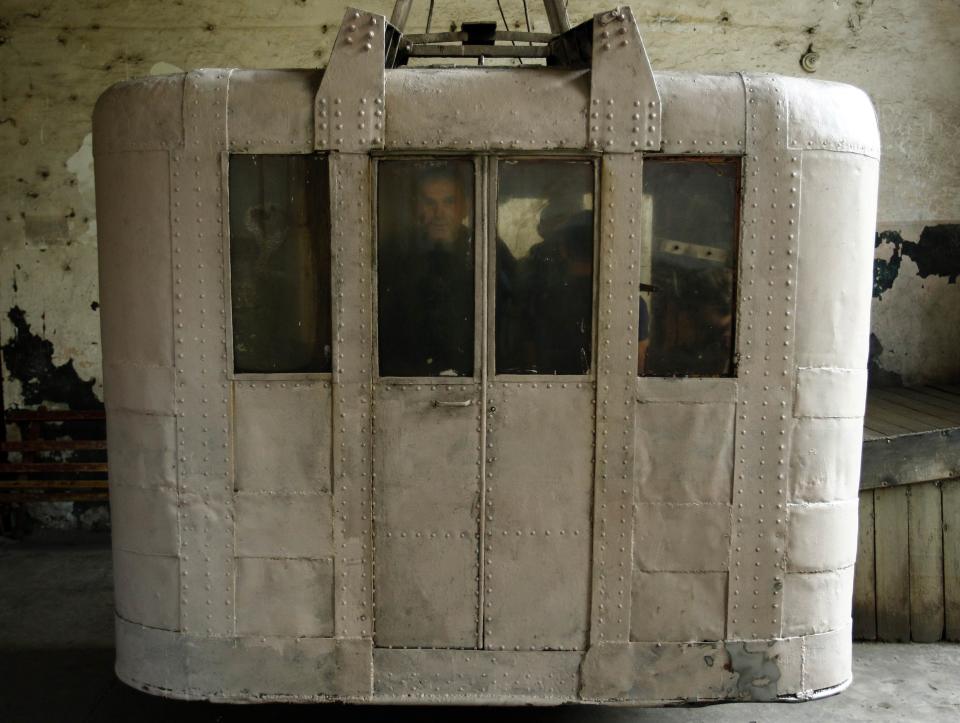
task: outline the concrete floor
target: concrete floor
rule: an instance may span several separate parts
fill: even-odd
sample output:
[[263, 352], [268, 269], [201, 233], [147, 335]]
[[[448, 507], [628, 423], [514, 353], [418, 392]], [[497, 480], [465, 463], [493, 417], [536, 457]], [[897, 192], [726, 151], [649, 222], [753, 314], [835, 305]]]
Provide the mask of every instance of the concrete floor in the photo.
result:
[[525, 708], [472, 709], [323, 706], [229, 706], [169, 701], [132, 690], [113, 676], [111, 564], [107, 535], [80, 536], [46, 533], [17, 543], [0, 537], [0, 719], [3, 723], [69, 721], [201, 722], [343, 720], [490, 721], [572, 723], [576, 721], [607, 723], [632, 721], [880, 721], [885, 720], [960, 721], [960, 645], [857, 644], [854, 649], [855, 682], [846, 692], [828, 699], [801, 704], [727, 704], [692, 708], [624, 709], [575, 706], [547, 709]]

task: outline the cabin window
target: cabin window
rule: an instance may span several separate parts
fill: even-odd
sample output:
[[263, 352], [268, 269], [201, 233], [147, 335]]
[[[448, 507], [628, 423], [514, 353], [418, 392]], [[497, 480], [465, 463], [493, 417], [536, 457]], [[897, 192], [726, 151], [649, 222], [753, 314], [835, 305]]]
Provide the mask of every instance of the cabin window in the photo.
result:
[[331, 310], [329, 186], [327, 157], [320, 155], [274, 155], [236, 154], [229, 157], [229, 179], [230, 262], [234, 372], [239, 373], [322, 373], [331, 371]]
[[593, 190], [595, 173], [592, 161], [548, 160], [503, 160], [499, 162], [496, 226], [495, 343], [496, 373], [505, 374], [583, 375], [590, 372], [592, 359], [593, 315], [594, 242]]
[[475, 264], [474, 213], [474, 164], [468, 159], [382, 161], [378, 165], [378, 210], [377, 249], [378, 271], [378, 344], [380, 376], [410, 377], [471, 377], [474, 373]]
[[643, 238], [649, 241], [642, 246], [638, 350], [640, 375], [713, 377], [734, 375], [734, 333], [738, 227], [739, 217], [740, 159], [646, 158], [643, 172]]

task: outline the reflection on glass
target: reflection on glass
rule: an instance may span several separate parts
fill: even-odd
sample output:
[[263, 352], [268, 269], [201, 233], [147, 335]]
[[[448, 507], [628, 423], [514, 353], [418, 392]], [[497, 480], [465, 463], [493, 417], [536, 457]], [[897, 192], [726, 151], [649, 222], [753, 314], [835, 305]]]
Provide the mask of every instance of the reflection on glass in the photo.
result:
[[593, 209], [594, 166], [588, 161], [546, 160], [502, 161], [499, 166], [497, 213], [496, 288], [496, 372], [502, 374], [587, 374], [591, 367], [594, 236]]
[[652, 376], [728, 376], [733, 374], [733, 322], [735, 314], [735, 273], [739, 198], [739, 158], [718, 160], [664, 158], [644, 160], [643, 204], [644, 238], [651, 241], [644, 244], [641, 271], [640, 331], [639, 338], [640, 374]]
[[232, 316], [235, 372], [239, 373], [330, 372], [331, 366], [330, 238], [328, 168], [325, 155], [231, 155], [229, 169], [229, 207]]
[[472, 376], [474, 365], [474, 307], [473, 165], [470, 160], [382, 161], [378, 167], [378, 310], [379, 366], [381, 376]]

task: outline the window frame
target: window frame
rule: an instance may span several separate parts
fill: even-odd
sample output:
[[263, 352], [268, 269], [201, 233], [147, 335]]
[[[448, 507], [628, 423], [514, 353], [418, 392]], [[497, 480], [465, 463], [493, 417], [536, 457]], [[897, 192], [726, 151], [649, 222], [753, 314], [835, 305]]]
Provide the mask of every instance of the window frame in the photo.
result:
[[[370, 267], [372, 275], [372, 320], [371, 324], [372, 352], [372, 376], [377, 384], [417, 386], [461, 385], [480, 384], [483, 379], [483, 338], [480, 332], [483, 321], [483, 243], [484, 233], [482, 208], [484, 176], [484, 154], [461, 150], [403, 153], [395, 152], [371, 153], [373, 186], [371, 203], [372, 259]], [[473, 374], [469, 376], [396, 376], [380, 374], [379, 308], [379, 210], [380, 162], [414, 161], [452, 160], [469, 161], [473, 166], [473, 207], [472, 214], [474, 267]]]
[[[581, 383], [595, 380], [597, 367], [599, 269], [601, 258], [599, 235], [601, 208], [600, 187], [601, 155], [576, 151], [547, 153], [530, 152], [518, 153], [492, 153], [488, 155], [488, 215], [489, 225], [487, 238], [488, 266], [486, 303], [487, 307], [487, 356], [486, 360], [489, 378], [497, 382], [535, 382]], [[496, 249], [497, 245], [500, 177], [500, 163], [512, 161], [536, 161], [555, 160], [589, 162], [593, 169], [593, 242], [590, 354], [590, 369], [584, 374], [534, 374], [498, 373], [496, 363]]]
[[[230, 160], [232, 156], [284, 156], [325, 157], [327, 161], [328, 184], [332, 183], [330, 176], [332, 163], [330, 153], [325, 151], [270, 153], [225, 151], [220, 153], [221, 180], [221, 228], [221, 256], [223, 260], [223, 283], [226, 336], [226, 378], [231, 381], [267, 382], [304, 381], [333, 381], [332, 362], [330, 372], [236, 372], [234, 352], [235, 343], [233, 318], [232, 263], [231, 251], [229, 175], [230, 171]], [[328, 195], [329, 210], [331, 215], [331, 232], [327, 241], [331, 255], [330, 285], [330, 295], [331, 361], [335, 358], [336, 337], [334, 332], [334, 301], [332, 249], [332, 226], [333, 222], [332, 185], [327, 186], [331, 191]]]
[[[735, 189], [733, 220], [732, 255], [732, 275], [730, 365], [730, 373], [721, 375], [686, 374], [664, 375], [642, 374], [637, 369], [636, 378], [640, 380], [682, 380], [686, 381], [705, 380], [735, 380], [740, 378], [740, 322], [739, 317], [742, 297], [741, 286], [742, 275], [741, 270], [743, 243], [743, 200], [745, 191], [744, 160], [745, 156], [741, 154], [644, 154], [640, 194], [647, 179], [647, 162], [699, 163], [722, 163], [734, 166], [737, 174]], [[649, 245], [652, 253], [653, 233], [648, 240], [641, 235], [641, 245]], [[649, 322], [652, 331], [653, 318], [651, 313]]]

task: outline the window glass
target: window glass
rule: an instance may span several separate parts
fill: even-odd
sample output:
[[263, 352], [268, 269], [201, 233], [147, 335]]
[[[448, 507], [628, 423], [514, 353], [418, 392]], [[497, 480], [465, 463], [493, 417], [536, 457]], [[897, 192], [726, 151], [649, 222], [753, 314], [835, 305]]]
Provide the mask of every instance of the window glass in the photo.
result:
[[641, 286], [639, 324], [639, 374], [654, 376], [728, 376], [733, 374], [733, 327], [735, 316], [735, 278], [739, 208], [740, 162], [737, 158], [715, 160], [667, 158], [657, 159], [644, 160], [643, 203], [644, 239], [650, 240], [642, 245]]
[[379, 368], [381, 376], [473, 376], [475, 302], [473, 217], [474, 165], [469, 159], [382, 161], [378, 167], [378, 312]]
[[495, 325], [496, 372], [503, 374], [557, 374], [580, 375], [588, 373], [591, 367], [594, 239], [593, 203], [594, 167], [591, 161], [545, 160], [516, 160], [499, 163], [497, 213]]
[[229, 169], [229, 207], [232, 316], [235, 372], [240, 373], [287, 373], [330, 372], [331, 368], [331, 322], [329, 189], [326, 156], [314, 155], [244, 155], [231, 155]]

